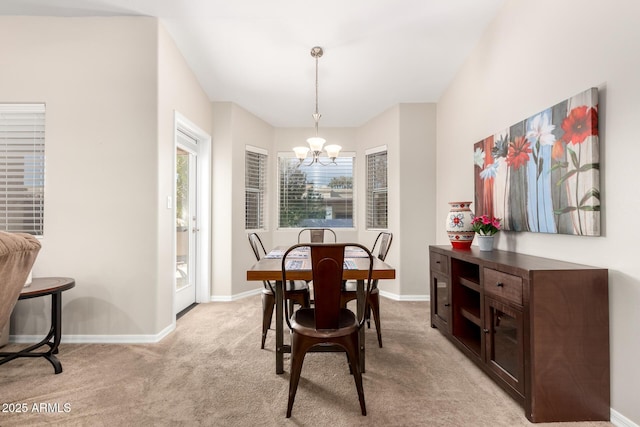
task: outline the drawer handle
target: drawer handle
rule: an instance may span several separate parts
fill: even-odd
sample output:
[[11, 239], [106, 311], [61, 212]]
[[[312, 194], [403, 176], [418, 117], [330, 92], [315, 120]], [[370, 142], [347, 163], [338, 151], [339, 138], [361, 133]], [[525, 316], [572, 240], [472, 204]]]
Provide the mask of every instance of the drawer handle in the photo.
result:
[[440, 261], [436, 261], [436, 264], [440, 264]]
[[452, 304], [446, 303], [448, 304], [444, 304], [445, 307], [448, 307]]
[[483, 331], [486, 335], [487, 334], [490, 332], [488, 329], [483, 329]]
[[504, 284], [501, 282], [497, 282], [496, 285], [498, 287], [504, 287]]

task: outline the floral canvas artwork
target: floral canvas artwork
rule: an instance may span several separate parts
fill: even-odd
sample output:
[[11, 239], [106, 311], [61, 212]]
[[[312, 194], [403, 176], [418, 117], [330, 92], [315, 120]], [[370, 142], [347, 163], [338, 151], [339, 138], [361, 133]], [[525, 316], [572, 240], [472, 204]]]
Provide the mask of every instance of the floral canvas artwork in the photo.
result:
[[501, 218], [503, 230], [594, 236], [600, 236], [600, 206], [598, 112], [598, 88], [591, 88], [482, 140], [474, 145], [475, 214]]

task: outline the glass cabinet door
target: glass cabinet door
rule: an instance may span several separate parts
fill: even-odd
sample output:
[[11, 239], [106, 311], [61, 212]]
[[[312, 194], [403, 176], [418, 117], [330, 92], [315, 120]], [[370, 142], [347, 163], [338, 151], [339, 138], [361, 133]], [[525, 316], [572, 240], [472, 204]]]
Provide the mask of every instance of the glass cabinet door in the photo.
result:
[[520, 393], [524, 394], [524, 379], [523, 372], [524, 366], [523, 339], [522, 335], [523, 327], [522, 312], [489, 297], [485, 297], [485, 327], [484, 331], [486, 335], [486, 361], [490, 368]]
[[434, 298], [435, 304], [433, 304], [433, 308], [436, 319], [443, 323], [445, 325], [449, 325], [450, 313], [450, 285], [449, 278], [445, 276], [441, 276], [437, 274], [433, 274], [432, 277], [433, 282], [432, 287], [433, 293], [432, 298]]

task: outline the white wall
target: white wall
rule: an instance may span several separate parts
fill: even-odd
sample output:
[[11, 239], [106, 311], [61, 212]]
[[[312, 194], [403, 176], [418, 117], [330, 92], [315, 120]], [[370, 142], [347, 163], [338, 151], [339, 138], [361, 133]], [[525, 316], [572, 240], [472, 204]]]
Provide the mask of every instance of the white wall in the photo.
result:
[[[640, 6], [636, 1], [626, 0], [601, 1], [569, 0], [560, 1], [546, 0], [531, 1], [509, 0], [438, 103], [437, 118], [437, 224], [444, 224], [449, 200], [474, 200], [473, 175], [472, 160], [473, 144], [491, 134], [590, 87], [599, 87], [599, 122], [601, 150], [602, 237], [587, 237], [526, 233], [500, 233], [497, 247], [525, 253], [609, 268], [611, 375], [611, 403], [614, 411], [640, 425], [637, 386], [640, 382], [640, 309], [640, 265], [635, 247], [640, 238], [635, 213], [640, 207], [636, 186], [640, 176], [636, 160], [640, 154], [640, 146], [637, 142], [637, 119], [640, 115], [640, 56], [638, 52]], [[438, 228], [437, 241], [442, 244], [448, 243], [443, 226]]]
[[[213, 202], [214, 206], [213, 219], [213, 275], [212, 300], [228, 301], [242, 296], [262, 288], [262, 282], [246, 281], [246, 269], [256, 262], [248, 242], [245, 226], [245, 153], [246, 145], [267, 149], [271, 158], [271, 147], [273, 143], [273, 128], [265, 122], [237, 105], [229, 102], [214, 102], [213, 107]], [[260, 232], [266, 247], [270, 247], [270, 235]]]
[[[253, 290], [262, 288], [262, 283], [253, 281], [249, 282], [246, 279], [246, 269], [255, 263], [255, 258], [248, 241], [245, 226], [245, 155], [246, 145], [251, 145], [263, 148], [270, 146], [273, 142], [274, 128], [268, 124], [241, 107], [233, 103], [232, 116], [232, 145], [233, 155], [232, 159], [233, 169], [231, 185], [234, 196], [232, 200], [232, 280], [233, 286], [232, 295], [242, 294]], [[269, 158], [273, 157], [269, 150]], [[270, 183], [269, 188], [274, 188]]]
[[[156, 173], [157, 115], [156, 106], [157, 74], [156, 23], [155, 19], [109, 18], [40, 18], [0, 17], [0, 38], [9, 42], [0, 44], [0, 91], [4, 102], [46, 102], [46, 146], [45, 217], [43, 247], [35, 263], [34, 276], [68, 276], [76, 278], [77, 286], [63, 295], [64, 312], [63, 325], [65, 335], [126, 334], [148, 334], [157, 332], [153, 305], [144, 302], [156, 298]], [[46, 328], [48, 317], [44, 299], [19, 302], [11, 326], [16, 334], [36, 334]]]
[[400, 205], [401, 159], [400, 122], [400, 105], [395, 105], [370, 120], [358, 129], [357, 135], [359, 151], [359, 157], [363, 166], [357, 173], [357, 182], [362, 191], [363, 200], [358, 207], [358, 216], [362, 225], [359, 230], [358, 241], [369, 246], [374, 242], [379, 231], [371, 230], [366, 230], [366, 169], [365, 150], [385, 145], [387, 146], [388, 200], [388, 231], [394, 235], [391, 247], [386, 261], [396, 268], [396, 280], [382, 280], [377, 283], [381, 292], [396, 298], [401, 294], [401, 270], [398, 265], [400, 249], [400, 223], [401, 219], [399, 209]]
[[436, 191], [436, 104], [421, 104], [400, 104], [400, 166], [398, 171], [400, 180], [397, 199], [398, 207], [395, 213], [399, 218], [399, 232], [394, 240], [396, 259], [390, 258], [391, 265], [396, 265], [401, 276], [400, 285], [400, 299], [411, 299], [422, 298], [429, 293], [428, 242], [434, 241], [435, 235], [436, 210], [434, 202]]
[[[378, 284], [384, 295], [397, 299], [423, 299], [428, 293], [428, 243], [434, 241], [434, 230], [435, 210], [434, 205], [436, 182], [435, 156], [436, 140], [436, 111], [435, 104], [418, 103], [412, 104], [403, 103], [392, 107], [369, 121], [358, 129], [358, 153], [363, 165], [365, 161], [365, 150], [386, 144], [388, 155], [388, 231], [394, 235], [387, 262], [396, 268], [396, 280], [383, 280]], [[359, 230], [358, 240], [369, 245], [374, 242], [379, 230], [365, 230], [365, 200], [359, 206], [358, 213], [362, 226]], [[363, 189], [363, 198], [366, 190], [366, 171], [364, 167], [358, 174], [358, 181]]]
[[[173, 212], [166, 209], [166, 194], [172, 192], [173, 110], [179, 107], [205, 128], [210, 117], [210, 106], [181, 57], [156, 19], [141, 17], [92, 18], [0, 17], [0, 37], [8, 42], [0, 44], [0, 90], [3, 102], [46, 102], [45, 224], [42, 248], [34, 267], [34, 276], [69, 276], [76, 279], [77, 286], [63, 294], [63, 329], [66, 342], [117, 340], [147, 341], [157, 339], [172, 328], [172, 282], [174, 274], [172, 254]], [[12, 333], [16, 335], [38, 335], [49, 328], [48, 302], [44, 298], [19, 302], [12, 321]]]

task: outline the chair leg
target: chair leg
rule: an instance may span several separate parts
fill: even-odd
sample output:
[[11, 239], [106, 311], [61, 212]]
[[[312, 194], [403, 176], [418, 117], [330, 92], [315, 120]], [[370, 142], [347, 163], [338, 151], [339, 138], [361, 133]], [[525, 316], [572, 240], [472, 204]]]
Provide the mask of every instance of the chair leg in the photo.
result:
[[367, 322], [367, 327], [370, 329], [371, 308], [371, 302], [370, 304], [366, 306], [365, 314], [365, 318]]
[[374, 319], [379, 347], [382, 348], [381, 329], [380, 320], [379, 293], [377, 293], [373, 294], [370, 294], [370, 304], [371, 309]]
[[291, 337], [291, 363], [290, 380], [289, 393], [286, 418], [290, 418], [299, 382], [302, 367], [307, 350], [310, 346], [305, 342], [300, 342], [300, 338], [297, 334], [293, 333]]
[[275, 296], [270, 294], [262, 293], [263, 316], [262, 335], [261, 349], [264, 349], [267, 332], [270, 327], [272, 319], [273, 312], [275, 304]]
[[362, 376], [359, 355], [359, 338], [357, 333], [351, 336], [349, 340], [346, 343], [345, 349], [346, 349], [355, 382], [360, 404], [361, 408], [361, 412], [363, 416], [366, 416], [366, 408], [363, 387], [362, 380]]

